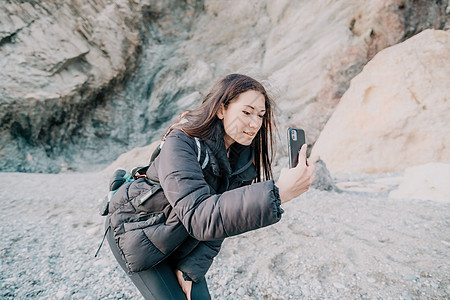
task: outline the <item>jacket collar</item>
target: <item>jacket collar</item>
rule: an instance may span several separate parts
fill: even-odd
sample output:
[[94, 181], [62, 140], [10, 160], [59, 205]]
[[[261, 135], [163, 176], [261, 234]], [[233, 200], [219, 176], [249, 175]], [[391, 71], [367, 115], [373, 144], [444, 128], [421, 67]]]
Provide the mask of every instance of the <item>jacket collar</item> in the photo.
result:
[[254, 155], [254, 151], [253, 147], [249, 146], [245, 146], [235, 143], [230, 146], [230, 152], [228, 160], [232, 170], [231, 176], [240, 174], [250, 167], [253, 163]]
[[205, 141], [207, 148], [211, 155], [211, 164], [213, 171], [216, 176], [220, 176], [220, 175], [228, 177], [234, 176], [243, 180], [250, 181], [256, 178], [257, 174], [253, 164], [254, 156], [254, 150], [252, 146], [244, 146], [234, 142], [230, 147], [229, 158], [227, 155], [227, 151], [225, 146], [224, 139], [219, 137], [218, 139], [211, 138]]

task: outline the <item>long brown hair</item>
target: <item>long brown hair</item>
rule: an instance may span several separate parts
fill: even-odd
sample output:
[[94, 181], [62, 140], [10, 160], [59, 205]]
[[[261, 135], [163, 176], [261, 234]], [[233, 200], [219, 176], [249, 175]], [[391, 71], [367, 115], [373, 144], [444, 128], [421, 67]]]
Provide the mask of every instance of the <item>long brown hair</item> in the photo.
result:
[[[211, 138], [218, 140], [224, 138], [224, 130], [222, 121], [217, 117], [217, 113], [222, 103], [227, 108], [230, 101], [236, 99], [240, 94], [250, 90], [258, 91], [265, 97], [265, 106], [266, 112], [260, 129], [252, 142], [254, 149], [254, 162], [258, 175], [256, 181], [268, 180], [273, 178], [271, 164], [274, 156], [273, 137], [273, 132], [275, 125], [273, 121], [273, 104], [263, 85], [256, 80], [248, 76], [239, 74], [230, 74], [225, 77], [214, 85], [199, 107], [193, 110], [183, 112], [179, 116], [176, 122], [172, 124], [166, 134], [167, 135], [171, 129], [178, 128], [190, 136], [194, 137], [198, 137], [204, 140]], [[180, 122], [181, 119], [186, 119], [188, 122]]]

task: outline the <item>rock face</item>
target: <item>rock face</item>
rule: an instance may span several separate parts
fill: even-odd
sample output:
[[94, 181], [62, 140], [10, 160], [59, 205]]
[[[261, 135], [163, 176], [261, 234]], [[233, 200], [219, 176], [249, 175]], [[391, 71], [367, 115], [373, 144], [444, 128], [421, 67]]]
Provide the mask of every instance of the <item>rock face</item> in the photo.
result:
[[[278, 104], [280, 128], [291, 126], [303, 127], [307, 133], [308, 142], [313, 144], [350, 81], [379, 50], [404, 40], [426, 28], [444, 28], [447, 4], [440, 2], [392, 0], [364, 2], [356, 1], [218, 1], [84, 0], [67, 2], [68, 1], [7, 1], [0, 9], [0, 108], [0, 171], [58, 171], [65, 168], [82, 169], [83, 165], [110, 162], [120, 154], [138, 146], [143, 146], [158, 138], [173, 117], [181, 111], [198, 105], [202, 97], [217, 79], [231, 72], [243, 72], [260, 79], [268, 79], [268, 85]], [[285, 155], [285, 138], [280, 139], [280, 155]]]
[[[2, 4], [0, 10], [0, 64], [2, 68], [0, 75], [0, 118], [1, 122], [0, 135], [0, 169], [11, 171], [59, 171], [62, 161], [61, 157], [75, 141], [76, 136], [94, 134], [86, 123], [95, 118], [95, 108], [105, 102], [103, 95], [115, 85], [119, 83], [130, 69], [136, 64], [138, 48], [141, 42], [140, 31], [142, 19], [141, 6], [127, 0], [109, 1], [98, 0], [92, 1], [8, 1]], [[83, 145], [78, 145], [79, 151], [83, 150]], [[58, 162], [49, 162], [55, 158]]]
[[335, 112], [326, 125], [314, 147], [312, 153], [325, 161], [331, 172], [382, 172], [403, 171], [406, 167], [429, 162], [441, 162], [450, 163], [450, 131], [449, 127], [450, 115], [450, 69], [448, 63], [450, 59], [450, 31], [427, 30], [402, 43], [384, 50], [379, 53], [367, 64], [362, 72], [352, 80], [350, 88], [342, 98]]
[[404, 179], [397, 190], [390, 192], [389, 197], [392, 198], [411, 198], [436, 201], [441, 202], [450, 203], [450, 191], [449, 187], [450, 169], [450, 164], [436, 163], [427, 164], [411, 167], [406, 169]]
[[263, 62], [263, 71], [281, 91], [280, 106], [284, 116], [281, 122], [306, 129], [308, 143], [313, 144], [343, 94], [348, 88], [351, 79], [360, 72], [365, 64], [379, 51], [404, 40], [426, 28], [442, 28], [445, 22], [445, 7], [429, 3], [412, 1], [385, 0], [364, 2], [358, 1], [273, 1], [268, 4], [268, 11], [273, 21], [277, 20], [266, 41], [266, 51]]

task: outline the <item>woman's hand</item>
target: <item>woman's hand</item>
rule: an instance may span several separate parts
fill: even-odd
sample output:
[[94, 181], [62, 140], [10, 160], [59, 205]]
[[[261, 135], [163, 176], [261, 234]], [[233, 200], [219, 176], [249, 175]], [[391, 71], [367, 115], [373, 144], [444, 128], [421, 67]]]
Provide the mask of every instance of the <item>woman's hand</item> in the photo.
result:
[[281, 201], [283, 203], [287, 202], [300, 195], [308, 190], [314, 179], [315, 165], [312, 163], [306, 164], [306, 158], [307, 146], [305, 143], [301, 148], [298, 159], [298, 165], [292, 169], [284, 168], [281, 170], [279, 178], [275, 185], [278, 187]]
[[180, 270], [176, 270], [175, 273], [178, 281], [182, 289], [186, 296], [187, 300], [191, 300], [191, 293], [192, 285], [192, 281], [187, 281], [183, 278], [183, 274]]

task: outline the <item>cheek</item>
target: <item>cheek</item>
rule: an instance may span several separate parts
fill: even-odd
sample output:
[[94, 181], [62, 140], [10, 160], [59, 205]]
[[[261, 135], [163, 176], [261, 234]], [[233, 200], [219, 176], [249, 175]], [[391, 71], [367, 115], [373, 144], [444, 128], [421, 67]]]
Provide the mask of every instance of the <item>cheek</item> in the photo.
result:
[[259, 118], [259, 128], [261, 128], [263, 124], [264, 120]]
[[229, 111], [228, 113], [224, 115], [224, 119], [223, 119], [225, 127], [235, 128], [240, 127], [245, 123], [243, 117], [238, 114], [239, 113], [234, 113], [233, 111]]
[[255, 118], [258, 118], [253, 120], [257, 120], [255, 122], [258, 130], [262, 127], [264, 120], [258, 117]]

